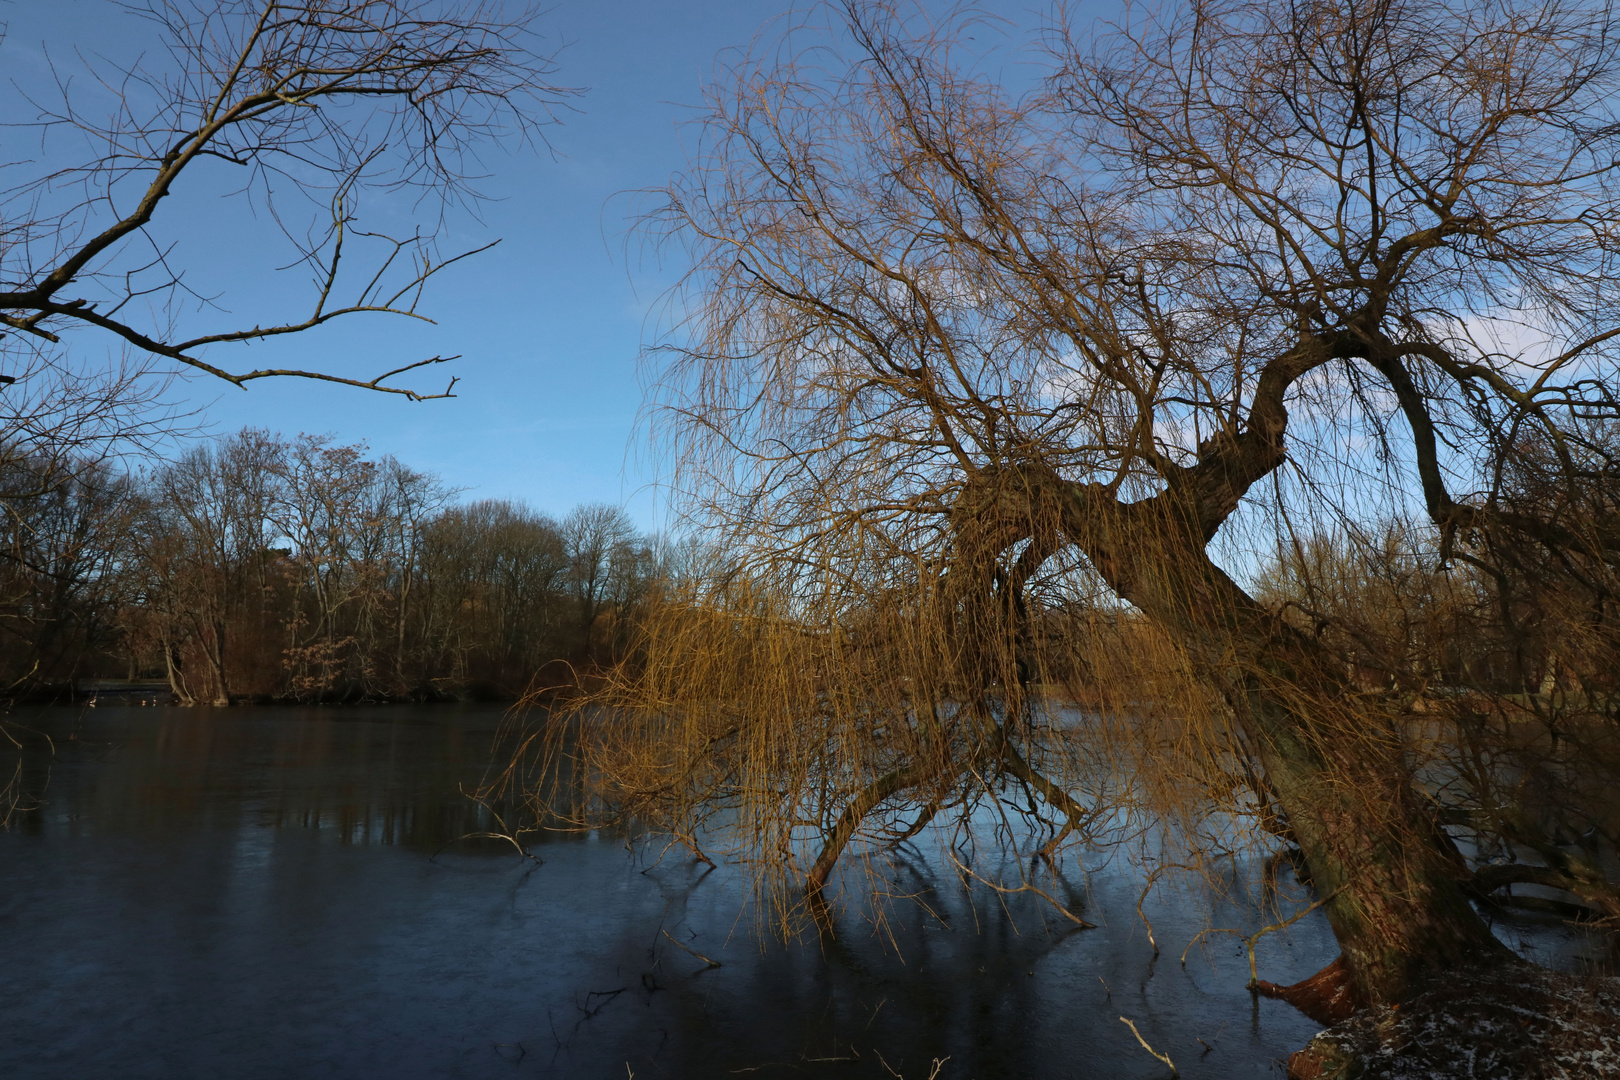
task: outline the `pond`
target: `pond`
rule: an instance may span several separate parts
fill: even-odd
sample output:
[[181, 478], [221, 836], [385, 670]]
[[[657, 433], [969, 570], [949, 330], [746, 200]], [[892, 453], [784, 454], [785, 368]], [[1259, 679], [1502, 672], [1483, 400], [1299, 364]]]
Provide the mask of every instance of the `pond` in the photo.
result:
[[[1152, 1078], [1168, 1075], [1119, 1018], [1126, 1017], [1188, 1077], [1282, 1076], [1281, 1061], [1318, 1029], [1284, 1003], [1250, 998], [1243, 946], [1223, 935], [1179, 964], [1181, 949], [1204, 926], [1255, 927], [1256, 915], [1197, 892], [1160, 891], [1145, 908], [1165, 953], [1156, 959], [1135, 909], [1140, 878], [1131, 869], [1071, 870], [1095, 929], [1077, 931], [1040, 898], [967, 889], [921, 855], [904, 870], [929, 903], [896, 902], [883, 933], [857, 913], [844, 916], [834, 937], [782, 944], [756, 932], [743, 875], [668, 858], [653, 866], [657, 848], [606, 835], [555, 837], [534, 847], [539, 863], [500, 845], [454, 841], [485, 826], [461, 789], [482, 777], [502, 713], [492, 707], [246, 708], [226, 710], [112, 707], [20, 711], [7, 719], [29, 747], [26, 778], [43, 802], [0, 835], [1, 1075], [20, 1078], [92, 1077], [646, 1077]], [[1261, 976], [1285, 983], [1312, 973], [1337, 953], [1319, 912], [1260, 942]]]

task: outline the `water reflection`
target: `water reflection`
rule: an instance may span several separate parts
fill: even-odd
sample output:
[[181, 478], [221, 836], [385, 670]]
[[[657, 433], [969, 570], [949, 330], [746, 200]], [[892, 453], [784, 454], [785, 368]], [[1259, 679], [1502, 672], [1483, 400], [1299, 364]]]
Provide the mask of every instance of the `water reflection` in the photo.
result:
[[[540, 866], [499, 845], [444, 844], [491, 826], [485, 811], [459, 793], [483, 776], [499, 710], [395, 707], [372, 709], [117, 709], [43, 711], [24, 719], [56, 740], [57, 754], [32, 756], [28, 782], [48, 786], [45, 807], [0, 840], [6, 884], [0, 915], [9, 979], [0, 986], [0, 1075], [168, 1077], [887, 1076], [944, 1077], [1162, 1077], [1118, 1018], [1126, 1015], [1190, 1077], [1281, 1076], [1277, 1061], [1315, 1030], [1284, 1004], [1249, 998], [1241, 946], [1220, 938], [1181, 968], [1174, 953], [1205, 924], [1253, 926], [1253, 917], [1200, 896], [1161, 895], [1147, 909], [1167, 954], [1156, 961], [1134, 912], [1138, 883], [1128, 874], [1071, 875], [1098, 930], [1078, 931], [1040, 899], [967, 890], [922, 849], [897, 862], [893, 889], [927, 901], [891, 903], [883, 925], [853, 913], [833, 939], [762, 946], [746, 913], [746, 886], [735, 873], [629, 851], [622, 837], [585, 837], [545, 845]], [[1284, 982], [1315, 970], [1336, 950], [1315, 916], [1261, 942], [1262, 973]]]
[[447, 841], [488, 826], [486, 810], [462, 796], [461, 785], [476, 784], [488, 762], [490, 742], [500, 714], [489, 710], [337, 709], [106, 709], [22, 714], [22, 723], [52, 737], [55, 753], [28, 756], [29, 789], [47, 791], [48, 812], [31, 815], [21, 826], [31, 832], [78, 836], [84, 829], [147, 834], [178, 828], [236, 828], [248, 825], [321, 831], [343, 844], [383, 844], [432, 851]]

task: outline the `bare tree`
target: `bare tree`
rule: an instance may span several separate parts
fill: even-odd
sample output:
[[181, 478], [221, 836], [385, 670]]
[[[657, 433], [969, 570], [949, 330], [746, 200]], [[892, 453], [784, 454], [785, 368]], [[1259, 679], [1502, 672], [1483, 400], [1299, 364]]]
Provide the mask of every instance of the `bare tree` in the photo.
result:
[[[117, 98], [112, 115], [101, 116], [60, 68], [56, 86], [26, 88], [34, 104], [44, 164], [12, 161], [0, 200], [0, 324], [15, 337], [56, 344], [71, 330], [91, 330], [147, 356], [220, 377], [239, 386], [270, 375], [312, 378], [420, 399], [450, 393], [427, 394], [389, 380], [451, 357], [413, 359], [367, 379], [302, 368], [237, 369], [211, 358], [213, 348], [301, 333], [345, 316], [376, 312], [422, 319], [418, 303], [427, 280], [473, 251], [439, 253], [434, 212], [458, 200], [476, 199], [477, 149], [496, 139], [531, 139], [571, 92], [548, 82], [552, 60], [532, 49], [534, 11], [478, 0], [153, 0], [107, 10], [148, 19], [161, 39], [163, 66], [91, 67], [92, 86]], [[240, 208], [269, 216], [281, 229], [289, 250], [265, 263], [302, 268], [310, 277], [310, 304], [302, 312], [241, 325], [219, 320], [218, 298], [186, 278], [185, 257], [164, 225], [184, 213], [174, 195], [209, 170], [235, 174]], [[400, 190], [414, 193], [429, 212], [412, 232], [392, 236], [362, 226], [362, 196]], [[216, 317], [202, 321], [184, 309], [193, 300]]]
[[103, 463], [85, 464], [46, 456], [30, 459], [14, 456], [0, 464], [5, 489], [37, 492], [28, 499], [6, 503], [0, 522], [0, 639], [5, 641], [0, 683], [11, 693], [63, 688], [114, 643], [113, 622], [127, 600], [122, 572], [132, 556], [130, 540], [136, 516], [136, 485]]
[[586, 504], [575, 508], [559, 525], [569, 565], [569, 580], [578, 604], [583, 645], [589, 647], [591, 630], [602, 604], [613, 573], [615, 553], [634, 536], [634, 529], [623, 509], [607, 504]]
[[[130, 549], [105, 556], [119, 565], [109, 579], [121, 602], [98, 613], [122, 626], [130, 662], [150, 668], [160, 663], [179, 702], [224, 705], [245, 697], [354, 698], [472, 693], [511, 697], [522, 693], [547, 664], [586, 653], [569, 555], [558, 524], [522, 505], [493, 499], [452, 507], [453, 490], [389, 457], [370, 459], [363, 444], [342, 445], [331, 435], [283, 437], [251, 428], [194, 448], [144, 479]], [[627, 612], [646, 593], [653, 570], [646, 546], [618, 541], [602, 556], [594, 586], [597, 611]], [[89, 536], [121, 535], [121, 518], [111, 513]], [[0, 591], [0, 623], [8, 614]]]
[[[199, 698], [220, 707], [231, 703], [233, 670], [238, 669], [236, 636], [250, 623], [264, 623], [268, 590], [267, 572], [276, 531], [271, 519], [280, 500], [280, 474], [287, 449], [280, 439], [261, 430], [245, 429], [229, 439], [196, 447], [157, 471], [151, 483], [139, 548], [139, 572], [148, 582], [145, 600], [157, 618], [172, 689], [183, 702]], [[182, 659], [182, 643], [191, 643], [206, 668], [206, 679], [187, 679]], [[263, 644], [252, 634], [243, 653], [254, 654]]]
[[366, 458], [364, 444], [340, 445], [332, 437], [303, 434], [290, 443], [279, 463], [280, 479], [272, 515], [278, 533], [290, 541], [292, 558], [301, 569], [297, 606], [287, 621], [287, 661], [297, 689], [321, 695], [332, 689], [345, 672], [361, 661], [355, 630], [356, 616], [375, 599], [375, 567], [367, 566], [366, 550], [380, 530], [373, 512], [377, 494], [378, 464]]
[[570, 562], [557, 522], [524, 506], [501, 500], [481, 500], [466, 506], [448, 509], [426, 525], [421, 543], [422, 597], [417, 606], [420, 617], [414, 632], [423, 651], [423, 663], [446, 688], [522, 692], [546, 663], [574, 654], [579, 636], [574, 599], [567, 585]]
[[413, 619], [417, 588], [423, 571], [423, 548], [427, 525], [444, 511], [457, 492], [431, 475], [405, 466], [391, 456], [385, 456], [381, 464], [380, 483], [382, 487], [393, 590], [396, 598], [393, 652], [393, 674], [396, 692], [407, 690], [411, 681], [406, 662], [407, 637]]
[[[1019, 783], [1042, 795], [1067, 839], [1120, 803], [1196, 825], [1198, 800], [1300, 849], [1344, 955], [1293, 998], [1332, 1016], [1357, 1003], [1402, 1001], [1444, 972], [1506, 956], [1468, 900], [1469, 870], [1423, 777], [1435, 758], [1410, 721], [1421, 684], [1364, 693], [1340, 651], [1295, 610], [1265, 605], [1242, 582], [1288, 532], [1426, 516], [1445, 561], [1530, 545], [1613, 566], [1607, 519], [1564, 520], [1501, 498], [1494, 463], [1516, 430], [1542, 432], [1559, 484], [1569, 481], [1578, 416], [1615, 411], [1615, 82], [1620, 76], [1613, 12], [1604, 4], [1427, 4], [1396, 0], [1197, 0], [1143, 11], [1092, 38], [1052, 27], [1053, 78], [1015, 98], [963, 56], [964, 21], [905, 18], [887, 2], [836, 4], [844, 66], [828, 67], [816, 33], [739, 68], [714, 94], [700, 164], [670, 189], [662, 220], [695, 261], [661, 365], [662, 416], [693, 518], [733, 554], [726, 576], [675, 605], [608, 697], [628, 711], [591, 715], [606, 804], [664, 821], [686, 837], [718, 806], [734, 809], [758, 865], [796, 866], [804, 821], [820, 822], [807, 879], [813, 896], [853, 839], [903, 836], [902, 811], [925, 823], [968, 791]], [[1128, 721], [1086, 732], [1043, 720], [1034, 692], [1046, 656], [1088, 652], [1109, 713]], [[1084, 784], [1086, 746], [1134, 747], [1138, 795]]]

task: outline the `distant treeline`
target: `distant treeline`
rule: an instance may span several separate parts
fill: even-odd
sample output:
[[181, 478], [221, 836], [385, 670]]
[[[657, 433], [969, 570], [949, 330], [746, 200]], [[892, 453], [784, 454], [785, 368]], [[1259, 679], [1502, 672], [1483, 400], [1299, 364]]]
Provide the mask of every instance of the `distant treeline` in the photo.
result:
[[165, 679], [181, 703], [222, 703], [245, 699], [344, 700], [454, 696], [512, 697], [611, 659], [624, 642], [627, 618], [661, 576], [674, 572], [679, 553], [635, 530], [622, 509], [607, 505], [580, 506], [560, 521], [505, 499], [464, 503], [436, 477], [325, 436], [284, 437], [246, 429], [190, 449], [173, 461], [132, 471], [101, 463], [46, 461], [21, 454], [0, 460], [0, 682], [9, 697], [62, 695], [86, 679]]

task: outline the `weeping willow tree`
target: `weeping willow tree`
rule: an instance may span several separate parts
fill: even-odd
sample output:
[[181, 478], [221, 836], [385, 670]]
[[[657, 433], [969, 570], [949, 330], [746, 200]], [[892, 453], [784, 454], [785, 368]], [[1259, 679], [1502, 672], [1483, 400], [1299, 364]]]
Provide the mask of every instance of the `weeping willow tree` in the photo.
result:
[[[1218, 815], [1297, 848], [1344, 953], [1308, 986], [1326, 1012], [1408, 998], [1445, 972], [1509, 957], [1468, 901], [1472, 878], [1436, 784], [1456, 740], [1409, 678], [1369, 684], [1337, 636], [1284, 590], [1261, 599], [1262, 555], [1293, 534], [1371, 535], [1379, 522], [1408, 521], [1434, 539], [1435, 560], [1510, 576], [1510, 557], [1614, 567], [1611, 519], [1506, 497], [1501, 467], [1534, 432], [1546, 483], [1567, 492], [1584, 483], [1573, 449], [1583, 417], [1614, 413], [1617, 41], [1604, 5], [1372, 0], [1198, 0], [1146, 9], [1089, 36], [1058, 24], [1044, 38], [1048, 78], [1012, 94], [970, 46], [984, 28], [969, 13], [936, 19], [873, 1], [821, 8], [834, 29], [800, 26], [714, 88], [700, 153], [655, 217], [693, 261], [659, 365], [659, 418], [689, 516], [724, 554], [724, 570], [664, 598], [635, 655], [578, 714], [571, 803], [546, 806], [582, 823], [636, 815], [696, 844], [714, 819], [781, 897], [822, 891], [835, 863], [1012, 789], [1027, 794], [1045, 853], [1147, 819], [1179, 826], [1192, 849]], [[1043, 704], [1054, 684], [1087, 708], [1066, 714]]]

